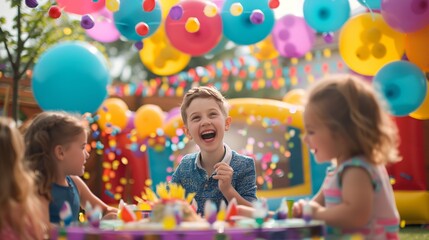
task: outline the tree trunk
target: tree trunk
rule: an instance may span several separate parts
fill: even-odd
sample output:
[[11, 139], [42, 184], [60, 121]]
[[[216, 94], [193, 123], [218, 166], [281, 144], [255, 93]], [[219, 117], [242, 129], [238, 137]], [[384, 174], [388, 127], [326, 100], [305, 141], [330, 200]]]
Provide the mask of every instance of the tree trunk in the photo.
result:
[[13, 85], [12, 104], [12, 116], [16, 123], [19, 119], [19, 105], [18, 101], [19, 87], [19, 78], [15, 73], [14, 75], [13, 81]]

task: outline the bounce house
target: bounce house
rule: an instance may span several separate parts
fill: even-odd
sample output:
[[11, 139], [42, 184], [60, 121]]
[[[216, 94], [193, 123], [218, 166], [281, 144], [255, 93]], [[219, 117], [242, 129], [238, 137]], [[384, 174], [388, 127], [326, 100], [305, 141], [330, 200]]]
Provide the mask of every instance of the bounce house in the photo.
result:
[[[298, 104], [291, 104], [284, 101], [254, 98], [238, 98], [228, 100], [231, 106], [230, 115], [233, 121], [230, 129], [225, 135], [225, 141], [230, 147], [238, 152], [251, 156], [255, 161], [257, 172], [258, 197], [267, 198], [270, 209], [275, 210], [285, 198], [293, 200], [301, 198], [311, 198], [321, 186], [328, 164], [317, 164], [302, 140], [303, 128], [303, 107]], [[158, 183], [169, 181], [172, 173], [183, 155], [198, 150], [193, 142], [189, 142], [183, 134], [182, 128], [183, 124], [177, 107], [168, 113], [157, 134], [143, 138], [135, 136], [135, 128], [126, 128], [119, 134], [112, 134], [104, 136], [105, 152], [104, 156], [103, 189], [103, 201], [114, 203], [122, 198], [130, 202], [149, 186], [155, 187]], [[429, 222], [429, 195], [425, 168], [428, 164], [427, 155], [424, 150], [428, 142], [427, 136], [428, 126], [424, 126], [425, 122], [408, 117], [395, 117], [401, 137], [400, 152], [404, 160], [388, 168], [394, 189], [398, 208], [402, 219], [407, 224], [424, 224]], [[136, 119], [132, 116], [128, 121]]]

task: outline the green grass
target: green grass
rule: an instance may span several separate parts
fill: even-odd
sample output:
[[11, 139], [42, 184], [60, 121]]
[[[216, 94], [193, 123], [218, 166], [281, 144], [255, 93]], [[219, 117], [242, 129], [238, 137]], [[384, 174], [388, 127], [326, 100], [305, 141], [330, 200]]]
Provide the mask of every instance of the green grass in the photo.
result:
[[415, 225], [417, 226], [408, 226], [402, 229], [400, 229], [400, 231], [399, 235], [401, 240], [412, 240], [429, 239], [429, 227], [427, 226]]

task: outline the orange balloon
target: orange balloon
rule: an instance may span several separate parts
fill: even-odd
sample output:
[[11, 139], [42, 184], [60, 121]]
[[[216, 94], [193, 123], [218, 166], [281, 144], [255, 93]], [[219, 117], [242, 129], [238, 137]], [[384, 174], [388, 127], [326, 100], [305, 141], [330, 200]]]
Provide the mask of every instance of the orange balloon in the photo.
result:
[[180, 115], [179, 115], [172, 118], [164, 124], [163, 129], [164, 129], [164, 133], [171, 138], [177, 135], [176, 133], [177, 129], [182, 128], [184, 125], [182, 118]]
[[151, 135], [152, 134], [156, 134], [157, 129], [162, 127], [164, 116], [164, 114], [160, 107], [156, 105], [151, 104], [147, 104], [142, 106], [136, 111], [135, 116], [134, 123], [138, 134], [141, 138], [145, 138]]
[[428, 46], [429, 38], [429, 24], [426, 27], [418, 31], [407, 34], [405, 40], [405, 49], [406, 55], [410, 62], [415, 64], [424, 71], [429, 72], [429, 50]]
[[102, 106], [97, 112], [97, 113], [99, 117], [98, 122], [101, 129], [103, 130], [105, 129], [107, 124], [110, 124], [119, 128], [122, 129], [127, 125], [128, 119], [127, 112], [129, 109], [127, 105], [122, 99], [116, 98], [108, 98], [103, 102]]
[[363, 13], [351, 18], [345, 23], [340, 32], [339, 39], [339, 48], [340, 54], [349, 68], [358, 73], [369, 76], [373, 76], [386, 64], [390, 62], [400, 60], [404, 52], [405, 38], [405, 34], [396, 31], [387, 24], [379, 13]]

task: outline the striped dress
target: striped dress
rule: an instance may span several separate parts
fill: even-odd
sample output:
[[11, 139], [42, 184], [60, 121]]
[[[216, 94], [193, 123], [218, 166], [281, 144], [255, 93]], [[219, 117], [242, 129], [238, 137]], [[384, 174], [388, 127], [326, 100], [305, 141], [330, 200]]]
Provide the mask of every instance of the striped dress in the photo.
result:
[[392, 239], [399, 239], [398, 235], [399, 227], [399, 215], [396, 206], [392, 187], [390, 183], [388, 174], [384, 165], [373, 165], [364, 160], [363, 157], [355, 157], [334, 168], [329, 168], [323, 186], [323, 191], [325, 202], [325, 207], [329, 208], [339, 204], [342, 202], [341, 191], [341, 179], [340, 177], [344, 169], [348, 167], [360, 167], [366, 170], [371, 177], [374, 188], [374, 199], [372, 217], [365, 227], [358, 229], [347, 229], [329, 228], [328, 231], [335, 236], [341, 236], [359, 234], [365, 237], [365, 239], [377, 240]]

